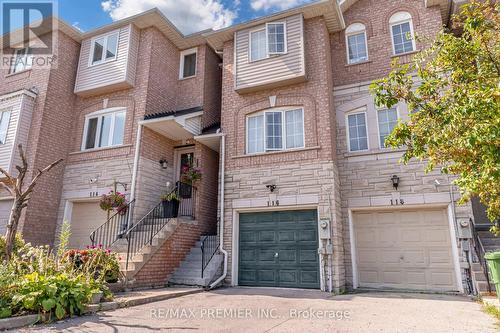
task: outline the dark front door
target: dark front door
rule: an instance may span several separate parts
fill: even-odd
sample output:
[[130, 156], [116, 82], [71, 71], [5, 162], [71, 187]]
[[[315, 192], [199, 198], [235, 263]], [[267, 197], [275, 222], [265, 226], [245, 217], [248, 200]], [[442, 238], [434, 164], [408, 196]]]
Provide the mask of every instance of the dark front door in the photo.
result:
[[303, 210], [299, 211], [292, 211], [245, 213], [239, 215], [239, 285], [248, 286], [289, 287], [300, 288], [320, 288], [318, 248], [317, 214], [316, 210]]

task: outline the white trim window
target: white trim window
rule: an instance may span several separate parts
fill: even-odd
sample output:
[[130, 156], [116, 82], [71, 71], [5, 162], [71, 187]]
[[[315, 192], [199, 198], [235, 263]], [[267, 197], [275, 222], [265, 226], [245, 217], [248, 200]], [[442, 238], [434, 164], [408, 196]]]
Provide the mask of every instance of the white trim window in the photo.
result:
[[11, 75], [12, 74], [27, 70], [31, 68], [32, 64], [33, 58], [31, 54], [31, 50], [28, 48], [20, 48], [22, 49], [17, 49], [14, 51], [13, 58], [12, 66], [10, 70]]
[[96, 112], [87, 116], [85, 120], [84, 133], [82, 144], [82, 150], [86, 150], [102, 148], [121, 145], [123, 144], [126, 115], [126, 111], [122, 108], [117, 109], [105, 110]]
[[361, 151], [368, 150], [367, 122], [366, 119], [366, 111], [359, 112], [355, 112], [351, 113], [346, 116], [348, 140], [348, 147], [350, 152]]
[[251, 62], [261, 60], [267, 58], [272, 55], [278, 55], [287, 53], [286, 30], [286, 22], [270, 22], [272, 23], [267, 23], [265, 27], [251, 31], [249, 34], [249, 59]]
[[11, 111], [9, 110], [3, 110], [5, 111], [0, 111], [0, 144], [5, 144], [6, 142], [9, 125], [11, 115]]
[[353, 64], [366, 61], [368, 60], [367, 38], [365, 25], [358, 23], [354, 23], [347, 28], [345, 33], [346, 37], [347, 53], [348, 64]]
[[286, 38], [285, 29], [285, 23], [281, 22], [276, 23], [274, 22], [272, 23], [267, 23], [266, 27], [267, 29], [268, 49], [268, 53], [272, 55], [273, 54], [282, 54], [286, 53], [286, 43], [285, 36]]
[[398, 12], [391, 16], [389, 21], [391, 33], [393, 49], [393, 54], [396, 55], [412, 52], [416, 50], [413, 28], [412, 19], [411, 15], [407, 12]]
[[246, 150], [247, 154], [251, 154], [300, 148], [305, 147], [304, 136], [304, 115], [302, 107], [295, 109], [274, 109], [258, 113], [247, 117], [247, 139]]
[[179, 79], [184, 79], [194, 77], [196, 76], [197, 58], [197, 48], [193, 48], [191, 49], [185, 50], [180, 53], [180, 62], [179, 75]]
[[396, 108], [390, 108], [392, 109], [377, 110], [378, 123], [379, 135], [379, 140], [380, 148], [385, 148], [385, 140], [388, 135], [393, 131], [398, 122], [398, 113]]
[[104, 63], [112, 61], [116, 59], [118, 51], [119, 31], [115, 31], [106, 35], [96, 37], [91, 40], [91, 49], [89, 63], [90, 61], [90, 66]]

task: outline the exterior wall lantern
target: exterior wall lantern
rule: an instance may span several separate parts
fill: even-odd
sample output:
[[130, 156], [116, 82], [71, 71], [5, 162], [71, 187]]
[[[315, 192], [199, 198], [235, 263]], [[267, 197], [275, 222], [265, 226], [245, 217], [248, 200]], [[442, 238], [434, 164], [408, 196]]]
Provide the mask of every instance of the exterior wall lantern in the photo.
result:
[[162, 168], [163, 169], [167, 169], [168, 167], [168, 161], [164, 158], [160, 160], [159, 163]]
[[397, 190], [399, 185], [400, 178], [396, 175], [393, 175], [391, 178], [392, 183], [393, 187]]

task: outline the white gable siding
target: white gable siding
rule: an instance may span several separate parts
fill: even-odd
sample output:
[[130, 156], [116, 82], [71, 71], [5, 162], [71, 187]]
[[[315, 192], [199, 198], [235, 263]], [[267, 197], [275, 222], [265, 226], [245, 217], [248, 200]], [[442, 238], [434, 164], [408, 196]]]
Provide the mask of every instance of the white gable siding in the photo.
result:
[[[115, 86], [122, 88], [125, 86], [132, 86], [135, 79], [135, 64], [137, 57], [137, 49], [138, 45], [134, 45], [134, 43], [138, 44], [138, 35], [137, 28], [131, 24], [116, 30], [119, 32], [117, 55], [115, 60], [94, 65], [90, 65], [90, 61], [92, 46], [92, 40], [98, 36], [84, 40], [81, 47], [79, 63], [75, 86], [75, 93], [83, 94], [95, 91], [99, 88], [111, 88]], [[132, 63], [128, 63], [130, 59]]]
[[239, 31], [235, 35], [235, 67], [236, 73], [235, 86], [236, 90], [243, 90], [258, 86], [271, 84], [276, 82], [305, 77], [304, 40], [304, 32], [303, 19], [302, 15], [296, 15], [280, 20], [276, 22], [286, 22], [286, 32], [287, 54], [271, 56], [262, 60], [251, 62], [249, 60], [249, 41], [250, 31], [265, 27], [265, 25]]

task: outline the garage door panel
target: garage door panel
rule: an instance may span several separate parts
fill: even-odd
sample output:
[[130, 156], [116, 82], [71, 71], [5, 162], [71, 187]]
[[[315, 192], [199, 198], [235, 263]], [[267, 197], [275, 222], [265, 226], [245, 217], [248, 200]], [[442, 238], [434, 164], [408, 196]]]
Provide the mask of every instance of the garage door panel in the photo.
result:
[[257, 241], [257, 234], [253, 232], [249, 231], [241, 231], [240, 234], [240, 242], [243, 243], [256, 243]]
[[261, 231], [260, 230], [258, 239], [260, 243], [263, 243], [268, 242], [273, 243], [276, 241], [275, 232], [274, 230], [264, 230], [266, 231]]
[[[319, 265], [318, 254], [317, 211], [285, 211], [283, 212], [249, 213], [240, 214], [239, 271], [239, 284], [254, 286], [272, 286], [310, 288], [319, 288]], [[256, 238], [255, 242], [242, 241], [242, 237], [247, 240]], [[244, 276], [250, 272], [256, 272], [249, 277]], [[245, 260], [251, 256], [255, 258], [253, 261]], [[258, 255], [252, 255], [254, 250]], [[247, 234], [253, 234], [258, 236], [251, 236]]]
[[296, 232], [294, 231], [279, 231], [278, 235], [279, 241], [280, 243], [291, 242], [295, 242], [296, 240]]
[[455, 276], [448, 271], [444, 271], [442, 272], [429, 272], [431, 284], [439, 286], [447, 286], [453, 283], [454, 277]]
[[357, 258], [358, 281], [360, 286], [373, 287], [384, 287], [410, 289], [426, 289], [446, 291], [457, 290], [452, 259], [451, 242], [445, 210], [421, 210], [407, 211], [355, 213], [353, 219]]
[[301, 284], [306, 285], [308, 285], [314, 288], [314, 287], [319, 285], [319, 273], [317, 269], [313, 269], [307, 270], [308, 269], [304, 269], [300, 271], [300, 280]]
[[69, 241], [69, 246], [72, 248], [84, 248], [90, 244], [90, 234], [96, 229], [107, 221], [107, 213], [100, 208], [98, 202], [94, 201], [95, 202], [77, 202], [73, 203], [72, 213], [70, 227], [71, 234]]
[[307, 250], [301, 249], [303, 250], [299, 250], [300, 254], [300, 264], [313, 264], [313, 265], [318, 263], [318, 259], [317, 250]]
[[282, 250], [283, 249], [279, 250], [279, 263], [291, 263], [296, 264], [297, 262], [297, 251], [296, 249]]

